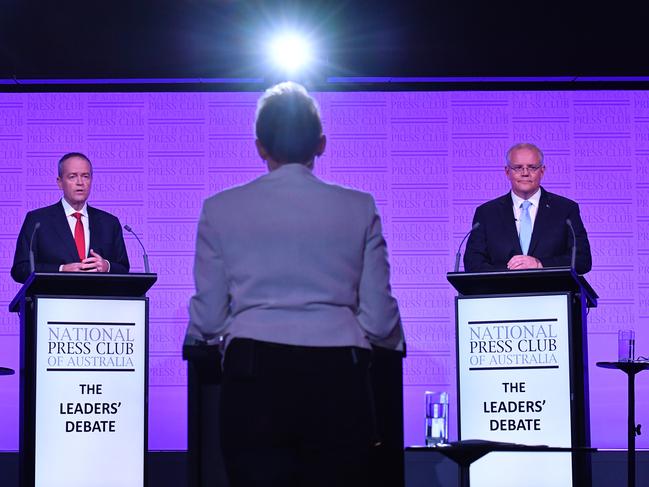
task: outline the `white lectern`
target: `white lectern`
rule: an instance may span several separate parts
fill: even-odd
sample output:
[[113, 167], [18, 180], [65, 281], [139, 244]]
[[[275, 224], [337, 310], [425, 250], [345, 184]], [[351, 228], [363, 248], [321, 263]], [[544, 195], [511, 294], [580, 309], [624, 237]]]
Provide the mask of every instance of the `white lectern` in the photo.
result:
[[20, 313], [21, 325], [20, 390], [20, 487], [141, 487], [145, 485], [145, 455], [147, 448], [148, 299], [144, 295], [156, 280], [155, 274], [33, 273], [10, 304], [10, 311]]
[[[456, 318], [459, 440], [477, 439], [529, 445], [545, 445], [562, 448], [582, 448], [590, 446], [589, 423], [586, 324], [586, 308], [596, 306], [597, 295], [584, 279], [569, 268], [548, 268], [535, 270], [476, 273], [449, 273], [447, 277], [460, 294], [456, 299]], [[513, 453], [497, 452], [471, 464], [471, 487], [527, 487], [555, 485], [564, 487], [590, 485], [590, 471], [586, 456], [557, 452], [532, 453], [520, 452]]]

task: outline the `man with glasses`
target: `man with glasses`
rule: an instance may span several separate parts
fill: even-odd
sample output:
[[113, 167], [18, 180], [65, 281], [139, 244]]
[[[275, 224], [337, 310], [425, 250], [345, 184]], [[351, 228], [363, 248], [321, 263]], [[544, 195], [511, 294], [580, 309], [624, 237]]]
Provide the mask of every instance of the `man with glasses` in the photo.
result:
[[464, 258], [464, 267], [467, 272], [495, 271], [508, 269], [517, 270], [564, 266], [570, 266], [573, 241], [570, 226], [574, 229], [576, 240], [576, 256], [575, 269], [580, 275], [589, 272], [592, 265], [590, 246], [577, 203], [564, 197], [549, 192], [540, 186], [545, 169], [542, 151], [535, 145], [528, 143], [520, 143], [513, 146], [507, 151], [505, 173], [511, 183], [511, 191], [505, 195], [485, 203], [477, 208], [472, 222], [481, 224], [470, 234]]

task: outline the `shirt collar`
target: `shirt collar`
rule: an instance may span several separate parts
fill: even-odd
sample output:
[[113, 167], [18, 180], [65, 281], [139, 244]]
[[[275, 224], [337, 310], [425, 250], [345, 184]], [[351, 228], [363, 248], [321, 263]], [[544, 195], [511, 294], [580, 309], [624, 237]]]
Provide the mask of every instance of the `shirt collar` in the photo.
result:
[[[66, 217], [70, 217], [73, 213], [78, 212], [64, 199], [66, 198], [62, 198], [61, 201]], [[81, 210], [77, 211], [80, 213], [85, 217], [88, 218], [87, 203], [84, 203], [84, 205]]]
[[[538, 208], [539, 206], [541, 194], [541, 189], [539, 188], [536, 193], [529, 198], [528, 199], [534, 207]], [[524, 200], [525, 199], [521, 198], [512, 191], [510, 191], [514, 207], [519, 208]]]

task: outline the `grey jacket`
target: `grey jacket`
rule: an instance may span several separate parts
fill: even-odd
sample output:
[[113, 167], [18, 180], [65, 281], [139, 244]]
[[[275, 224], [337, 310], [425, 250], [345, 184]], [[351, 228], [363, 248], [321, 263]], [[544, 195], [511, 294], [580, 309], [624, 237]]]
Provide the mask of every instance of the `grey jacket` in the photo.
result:
[[386, 246], [372, 195], [325, 183], [317, 178], [308, 167], [300, 164], [287, 164], [247, 184], [218, 193], [205, 201], [199, 220], [194, 269], [196, 292], [191, 299], [188, 335], [214, 343], [222, 335], [226, 340], [241, 337], [291, 345], [314, 346], [357, 346], [367, 348], [372, 344], [396, 350], [403, 349], [403, 336], [397, 302], [391, 294]]

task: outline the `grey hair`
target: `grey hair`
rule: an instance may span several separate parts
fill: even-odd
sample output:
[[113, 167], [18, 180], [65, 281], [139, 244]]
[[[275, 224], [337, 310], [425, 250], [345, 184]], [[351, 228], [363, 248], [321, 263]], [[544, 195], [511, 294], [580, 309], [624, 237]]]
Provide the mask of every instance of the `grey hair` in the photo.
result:
[[62, 178], [63, 172], [63, 166], [64, 162], [70, 159], [75, 157], [80, 158], [88, 162], [90, 166], [90, 171], [92, 175], [92, 164], [88, 157], [84, 154], [79, 152], [71, 152], [64, 155], [59, 159], [58, 164], [58, 176]]
[[256, 137], [272, 159], [279, 164], [290, 163], [300, 163], [305, 164], [313, 160], [318, 148], [322, 134], [322, 125], [319, 107], [316, 101], [311, 97], [303, 86], [294, 82], [282, 82], [271, 87], [258, 99], [255, 121], [255, 133]]
[[537, 153], [540, 159], [539, 164], [544, 165], [544, 155], [539, 147], [531, 143], [524, 142], [522, 143], [518, 143], [510, 147], [506, 153], [506, 161], [508, 165], [511, 163], [510, 157], [513, 152], [517, 150], [524, 149], [530, 150]]

